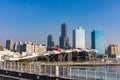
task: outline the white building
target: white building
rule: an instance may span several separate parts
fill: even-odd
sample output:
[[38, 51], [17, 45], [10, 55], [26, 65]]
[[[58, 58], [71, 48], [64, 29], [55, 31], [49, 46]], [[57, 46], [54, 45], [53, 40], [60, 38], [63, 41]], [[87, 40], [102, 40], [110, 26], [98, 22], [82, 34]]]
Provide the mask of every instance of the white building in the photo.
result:
[[85, 49], [85, 31], [86, 30], [82, 29], [82, 27], [80, 27], [74, 30], [73, 31], [73, 48], [80, 48]]

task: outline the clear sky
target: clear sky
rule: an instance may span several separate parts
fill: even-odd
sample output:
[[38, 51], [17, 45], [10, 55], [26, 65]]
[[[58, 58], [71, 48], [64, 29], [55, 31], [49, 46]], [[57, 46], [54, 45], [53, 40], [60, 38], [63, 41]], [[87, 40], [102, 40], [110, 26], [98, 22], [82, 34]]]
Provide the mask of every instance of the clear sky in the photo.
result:
[[120, 0], [0, 0], [0, 43], [4, 44], [5, 46], [5, 42], [6, 40], [11, 38], [15, 40], [16, 41], [32, 41], [37, 43], [46, 44], [47, 35], [50, 34], [52, 34], [56, 43], [58, 43], [59, 38], [60, 34], [61, 24], [64, 22], [68, 24], [69, 30], [69, 34], [71, 41], [72, 31], [72, 30], [78, 27], [78, 26], [82, 26], [86, 31], [86, 46], [89, 47], [90, 47], [91, 42], [90, 35], [91, 37], [91, 32], [93, 29], [102, 30], [105, 32], [105, 36], [106, 44], [107, 45], [110, 43], [120, 43]]

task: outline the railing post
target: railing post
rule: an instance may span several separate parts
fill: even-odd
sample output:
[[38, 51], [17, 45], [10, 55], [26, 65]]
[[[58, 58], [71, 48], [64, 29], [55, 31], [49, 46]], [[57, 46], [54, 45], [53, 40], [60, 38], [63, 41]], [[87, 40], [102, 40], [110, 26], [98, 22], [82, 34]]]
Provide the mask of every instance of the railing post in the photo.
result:
[[21, 65], [21, 71], [23, 71], [23, 67], [21, 62], [20, 67]]
[[4, 71], [6, 68], [6, 62], [3, 62], [4, 64], [3, 63], [4, 67]]
[[5, 69], [5, 62], [3, 62], [3, 69]]
[[87, 75], [88, 71], [86, 67], [86, 80], [88, 79], [88, 73]]
[[52, 75], [52, 65], [50, 65], [50, 75]]
[[26, 69], [27, 66], [26, 62], [24, 65], [24, 71], [27, 72], [27, 69], [26, 71], [27, 68]]
[[65, 77], [65, 76], [64, 70], [65, 72], [64, 68], [65, 69], [63, 65], [63, 75], [61, 76]]
[[6, 71], [7, 69], [7, 61], [6, 63]]
[[58, 78], [59, 74], [59, 67], [60, 66], [56, 65], [56, 75]]
[[8, 65], [8, 70], [10, 70], [10, 62], [8, 63], [9, 67]]
[[15, 61], [14, 63], [14, 71], [15, 69]]
[[96, 74], [96, 68], [95, 70], [95, 80], [97, 80], [96, 77], [97, 72]]
[[71, 72], [71, 65], [69, 68], [70, 74], [70, 79], [72, 77]]
[[80, 71], [78, 66], [78, 78], [80, 78]]
[[39, 64], [39, 76], [41, 73], [41, 64]]
[[0, 66], [1, 64], [0, 68], [0, 70], [2, 66], [0, 61]]
[[4, 62], [2, 62], [2, 69], [4, 69]]
[[118, 73], [116, 69], [116, 80], [118, 80], [117, 77]]
[[0, 66], [1, 64], [0, 69], [2, 69], [2, 65], [0, 61]]
[[10, 70], [12, 70], [12, 62], [10, 62]]
[[105, 80], [107, 80], [107, 76], [106, 69], [105, 70]]
[[17, 62], [17, 70], [20, 71], [19, 69], [20, 65], [19, 67], [19, 62]]
[[38, 64], [36, 64], [35, 70], [38, 75], [38, 70], [39, 72], [38, 68]]
[[25, 67], [25, 71], [28, 72], [28, 63], [26, 63]]
[[46, 71], [47, 73], [46, 68], [46, 63], [45, 66], [45, 72], [44, 72], [46, 76]]
[[32, 69], [31, 68], [31, 64], [29, 64], [29, 70], [30, 74]]

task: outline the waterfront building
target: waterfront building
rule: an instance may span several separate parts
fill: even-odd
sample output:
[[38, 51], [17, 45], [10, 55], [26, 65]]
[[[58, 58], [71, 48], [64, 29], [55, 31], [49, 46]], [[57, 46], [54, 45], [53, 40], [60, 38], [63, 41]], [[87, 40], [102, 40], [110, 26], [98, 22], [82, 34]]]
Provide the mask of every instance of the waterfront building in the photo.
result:
[[39, 44], [37, 45], [35, 45], [34, 52], [37, 53], [41, 53], [46, 51], [47, 47]]
[[66, 49], [69, 48], [69, 44], [68, 31], [68, 25], [67, 27], [66, 23], [62, 23], [64, 24], [61, 24], [61, 35], [59, 40], [59, 44], [60, 48]]
[[78, 27], [77, 29], [73, 30], [73, 48], [80, 48], [85, 49], [85, 30], [81, 28], [83, 27]]
[[2, 45], [0, 43], [0, 51], [3, 51], [4, 49]]
[[91, 48], [94, 49], [98, 50], [97, 56], [98, 55], [105, 55], [105, 46], [104, 33], [105, 32], [101, 31], [94, 30], [91, 34], [91, 39], [92, 45], [91, 43]]
[[53, 35], [52, 37], [52, 35], [48, 35], [47, 42], [47, 46], [50, 47], [54, 47]]
[[120, 47], [117, 43], [117, 45], [113, 44], [110, 44], [107, 49], [108, 49], [108, 53], [109, 57], [120, 55]]
[[11, 38], [10, 40], [6, 40], [6, 47], [8, 50], [12, 50], [13, 52], [14, 48], [14, 42]]

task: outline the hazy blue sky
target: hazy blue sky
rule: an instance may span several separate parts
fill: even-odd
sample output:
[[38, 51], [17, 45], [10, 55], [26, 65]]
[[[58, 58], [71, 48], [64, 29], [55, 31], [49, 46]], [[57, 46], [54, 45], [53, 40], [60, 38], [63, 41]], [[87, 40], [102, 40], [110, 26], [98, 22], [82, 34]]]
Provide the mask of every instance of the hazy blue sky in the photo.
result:
[[120, 0], [0, 0], [0, 43], [5, 44], [5, 40], [8, 39], [12, 38], [13, 39], [16, 41], [32, 41], [37, 43], [46, 44], [47, 35], [51, 33], [54, 37], [54, 41], [55, 40], [57, 44], [60, 34], [61, 25], [64, 21], [65, 22], [68, 24], [69, 28], [69, 35], [71, 38], [72, 34], [72, 30], [78, 27], [78, 26], [82, 26], [86, 31], [86, 41], [87, 47], [90, 47], [91, 42], [90, 35], [91, 37], [91, 32], [93, 29], [102, 30], [105, 32], [105, 36], [106, 44], [113, 43], [120, 43]]

